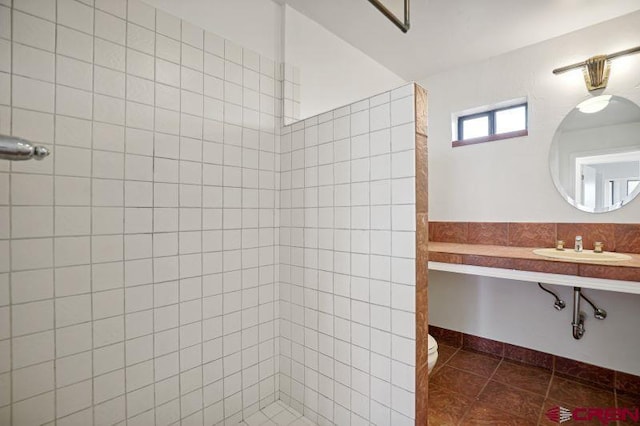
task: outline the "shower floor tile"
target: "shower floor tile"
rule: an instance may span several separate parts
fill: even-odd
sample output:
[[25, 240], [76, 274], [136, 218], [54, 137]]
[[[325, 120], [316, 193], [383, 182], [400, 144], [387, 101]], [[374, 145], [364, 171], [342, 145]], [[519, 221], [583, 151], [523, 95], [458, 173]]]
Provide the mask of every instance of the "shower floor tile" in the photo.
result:
[[[439, 346], [439, 351], [446, 355], [439, 359], [429, 379], [429, 426], [506, 425], [522, 426], [529, 425], [535, 426], [559, 424], [547, 417], [547, 411], [561, 407], [572, 410], [577, 407], [607, 408], [611, 407], [634, 408], [637, 404], [634, 399], [616, 394], [614, 390], [603, 383], [602, 386], [588, 385], [557, 375], [551, 371], [545, 369], [517, 363], [503, 358], [454, 347], [443, 344]], [[619, 426], [631, 424], [627, 422], [571, 421], [562, 424], [597, 424], [613, 426]]]
[[295, 410], [280, 401], [277, 401], [250, 416], [243, 421], [239, 423], [239, 425], [246, 426], [315, 426], [314, 423]]

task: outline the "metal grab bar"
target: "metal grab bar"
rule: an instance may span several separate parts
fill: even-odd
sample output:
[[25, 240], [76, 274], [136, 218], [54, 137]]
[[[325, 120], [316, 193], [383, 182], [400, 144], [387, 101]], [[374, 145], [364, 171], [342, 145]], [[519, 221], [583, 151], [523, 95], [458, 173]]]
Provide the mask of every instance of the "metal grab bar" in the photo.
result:
[[51, 154], [48, 148], [40, 146], [36, 146], [24, 139], [5, 135], [0, 135], [0, 159], [16, 161], [28, 160], [32, 158], [37, 160], [41, 160]]

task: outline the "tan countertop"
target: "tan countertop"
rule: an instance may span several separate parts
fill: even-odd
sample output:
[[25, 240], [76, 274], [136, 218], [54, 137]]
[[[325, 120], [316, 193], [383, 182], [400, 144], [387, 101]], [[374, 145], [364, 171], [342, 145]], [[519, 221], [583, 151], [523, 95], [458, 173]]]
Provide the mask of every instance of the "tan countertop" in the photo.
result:
[[534, 247], [520, 247], [434, 242], [429, 241], [429, 261], [475, 265], [480, 266], [541, 272], [620, 280], [640, 282], [640, 254], [624, 253], [632, 259], [614, 262], [608, 261], [580, 261], [550, 258], [534, 254]]

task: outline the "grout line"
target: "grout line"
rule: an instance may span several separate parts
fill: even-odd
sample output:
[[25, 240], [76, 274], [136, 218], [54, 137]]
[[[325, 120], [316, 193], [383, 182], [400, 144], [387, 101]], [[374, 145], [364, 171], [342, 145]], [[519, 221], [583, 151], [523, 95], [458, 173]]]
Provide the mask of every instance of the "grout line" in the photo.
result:
[[[222, 387], [223, 391], [221, 400], [222, 404], [222, 418], [225, 422], [227, 417], [225, 400], [229, 397], [225, 397], [225, 378], [224, 369], [225, 349], [224, 326], [224, 309], [226, 272], [224, 262], [224, 255], [222, 255], [221, 278], [221, 296], [223, 305], [222, 316], [222, 323], [223, 335], [220, 341], [221, 346], [223, 369]], [[223, 102], [222, 120], [223, 134], [221, 146], [221, 158], [220, 160], [222, 173], [221, 206], [221, 237], [220, 235], [222, 250], [224, 253], [225, 249], [225, 235], [226, 231], [224, 214], [225, 202], [224, 188], [226, 188], [225, 182], [224, 163], [225, 156], [224, 151], [225, 115], [227, 110]], [[222, 98], [225, 99], [226, 95], [226, 63], [224, 58], [222, 59], [223, 67], [222, 74], [223, 72]], [[224, 56], [226, 56], [226, 41], [223, 41]]]
[[[57, 329], [57, 318], [55, 292], [55, 287], [56, 281], [54, 272], [52, 280], [54, 300], [53, 301], [53, 342], [54, 360], [52, 361], [53, 365], [54, 405], [53, 418], [55, 422], [58, 417], [58, 396], [57, 371], [56, 367], [57, 361], [57, 347], [58, 343], [55, 330]], [[57, 67], [58, 63], [57, 50], [58, 52], [58, 7], [56, 2], [55, 8], [54, 45], [54, 66], [53, 75], [54, 82], [53, 86], [54, 90], [53, 109], [53, 145], [55, 148], [56, 138], [57, 119], [55, 114], [57, 111], [58, 89], [57, 87], [58, 73]], [[52, 265], [55, 266], [56, 262], [55, 238], [52, 237], [56, 235], [56, 210], [55, 206], [52, 209], [53, 218], [51, 243], [52, 255]], [[55, 205], [55, 174], [57, 168], [54, 160], [52, 167], [52, 177], [53, 183], [52, 196], [52, 200], [51, 204]]]
[[[95, 396], [96, 392], [95, 379], [96, 375], [95, 370], [94, 354], [95, 342], [93, 330], [94, 319], [93, 298], [94, 293], [93, 282], [93, 266], [89, 266], [89, 280], [91, 324], [92, 325], [91, 340], [91, 411], [92, 424], [95, 425], [96, 421], [95, 408]], [[91, 136], [91, 160], [89, 184], [89, 212], [90, 216], [89, 221], [90, 230], [93, 234], [94, 225], [94, 221], [93, 217], [94, 213], [93, 196], [94, 196], [93, 165], [94, 129], [93, 120], [95, 116], [95, 65], [91, 71], [92, 113]], [[95, 63], [95, 38], [92, 41], [92, 62]], [[90, 239], [89, 246], [89, 260], [93, 257], [93, 246]], [[95, 35], [95, 8], [93, 8], [93, 31]], [[54, 195], [54, 205], [56, 199]]]
[[[243, 214], [244, 200], [243, 198], [244, 194], [244, 174], [241, 170], [240, 181], [240, 187], [239, 191], [240, 197], [240, 205], [239, 209], [240, 217], [240, 239], [239, 243], [240, 265], [240, 269], [243, 270], [244, 263], [243, 259], [244, 255], [244, 243], [242, 237], [242, 226], [244, 222]], [[240, 392], [239, 392], [243, 401], [240, 408], [240, 419], [243, 420], [245, 408], [244, 403], [245, 387], [244, 380], [245, 374], [245, 369], [241, 368], [239, 372], [241, 380]], [[240, 113], [241, 117], [240, 150], [240, 166], [242, 169], [244, 157], [242, 155], [242, 150], [244, 147], [245, 130], [244, 125], [244, 112], [241, 108]], [[240, 296], [241, 310], [244, 314], [245, 295], [244, 288], [244, 280], [241, 272], [241, 283]], [[243, 352], [242, 347], [244, 343], [243, 333], [246, 328], [245, 321], [241, 313], [240, 324], [241, 355]], [[241, 95], [244, 102], [244, 81], [245, 73], [244, 62], [240, 69], [242, 73], [241, 76], [242, 83], [241, 88]]]
[[124, 377], [124, 417], [123, 421], [126, 423], [129, 417], [129, 411], [127, 393], [127, 385], [126, 374], [128, 365], [127, 358], [127, 343], [126, 320], [127, 311], [126, 308], [126, 270], [124, 258], [125, 249], [126, 211], [126, 181], [127, 175], [126, 170], [127, 160], [126, 156], [127, 148], [127, 137], [126, 133], [127, 125], [127, 106], [128, 84], [127, 80], [128, 70], [128, 58], [126, 45], [128, 40], [128, 25], [129, 15], [128, 0], [125, 0], [126, 5], [125, 16], [125, 29], [124, 68], [125, 88], [123, 104], [124, 112], [124, 135], [122, 161], [123, 162], [122, 189], [122, 251], [123, 255], [122, 264], [122, 303], [123, 333], [123, 358], [124, 364], [122, 368], [122, 373]]
[[549, 398], [550, 391], [555, 377], [555, 370], [551, 371], [551, 374], [544, 397], [545, 397], [545, 400]]
[[[152, 299], [151, 308], [152, 346], [152, 356], [151, 360], [152, 374], [153, 398], [153, 405], [152, 409], [153, 413], [154, 422], [156, 425], [158, 421], [157, 414], [157, 403], [156, 386], [157, 382], [156, 373], [156, 341], [155, 296], [156, 288], [155, 281], [156, 279], [155, 268], [151, 259], [152, 266], [151, 269], [151, 295]], [[151, 193], [151, 255], [153, 260], [155, 253], [154, 243], [155, 219], [154, 209], [156, 200], [155, 195], [155, 134], [151, 133], [152, 141], [151, 151], [152, 157]], [[153, 58], [153, 73], [154, 77], [153, 82], [153, 129], [155, 130], [157, 95], [156, 97], [157, 65], [157, 9], [154, 8], [154, 21], [153, 44], [154, 53]], [[126, 147], [126, 129], [125, 131], [125, 149]], [[126, 250], [123, 254], [126, 259]]]
[[[8, 332], [9, 344], [9, 371], [4, 374], [9, 374], [9, 381], [10, 385], [9, 394], [9, 418], [10, 424], [15, 424], [14, 395], [13, 372], [15, 363], [14, 358], [13, 313], [13, 308], [12, 304], [13, 298], [13, 261], [11, 241], [9, 239], [8, 256], [8, 296], [9, 298], [7, 307], [9, 316], [9, 328]], [[11, 26], [11, 30], [9, 44], [10, 55], [9, 94], [9, 133], [13, 136], [13, 105], [14, 101], [13, 84], [14, 58], [13, 39], [13, 35], [15, 31], [13, 2], [11, 0], [11, 5], [9, 11], [9, 15]], [[13, 167], [11, 163], [7, 166], [8, 203], [9, 207], [8, 212], [9, 224], [9, 238], [13, 237], [12, 226], [13, 228], [12, 203], [13, 199], [12, 194], [12, 187], [13, 181], [12, 177]]]
[[[204, 164], [204, 125], [205, 121], [204, 116], [204, 84], [205, 32], [203, 29], [202, 36], [203, 41], [202, 48], [202, 71], [203, 75], [202, 82], [203, 87], [202, 90], [203, 94], [202, 111], [202, 118], [200, 150], [200, 242], [200, 248], [199, 252], [200, 260], [200, 334], [201, 358], [200, 373], [199, 381], [202, 417], [204, 423], [205, 413], [205, 404], [204, 381], [203, 372], [204, 364], [204, 345], [205, 341], [204, 334], [204, 320], [203, 316], [204, 306], [204, 249], [204, 224], [205, 204], [204, 200], [205, 196], [204, 189], [204, 167], [201, 165]], [[157, 50], [157, 42], [158, 38], [156, 35], [156, 52]], [[156, 32], [157, 30], [157, 17], [156, 19]]]
[[[178, 353], [178, 396], [179, 424], [183, 419], [182, 399], [183, 401], [182, 384], [180, 378], [182, 374], [182, 353], [183, 351], [180, 332], [181, 326], [181, 314], [180, 310], [181, 304], [181, 287], [180, 283], [181, 279], [180, 254], [180, 233], [181, 231], [180, 220], [183, 214], [183, 210], [180, 206], [180, 181], [181, 183], [180, 169], [183, 155], [181, 139], [182, 135], [182, 65], [182, 43], [183, 21], [184, 20], [180, 19], [180, 34], [179, 52], [180, 59], [179, 74], [178, 122], [178, 158], [177, 162], [178, 172], [178, 207], [177, 211], [178, 219], [178, 224], [176, 233], [178, 238], [177, 245], [177, 276], [176, 280], [177, 290], [177, 297], [178, 323], [177, 327]], [[156, 77], [155, 72], [154, 68], [154, 77]], [[154, 122], [154, 129], [156, 127]]]

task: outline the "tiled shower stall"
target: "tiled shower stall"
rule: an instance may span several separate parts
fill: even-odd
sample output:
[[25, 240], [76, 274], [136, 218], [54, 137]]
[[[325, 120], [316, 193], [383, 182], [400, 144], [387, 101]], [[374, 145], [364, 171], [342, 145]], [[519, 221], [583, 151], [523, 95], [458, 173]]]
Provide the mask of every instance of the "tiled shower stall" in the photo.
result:
[[414, 85], [403, 87], [306, 120], [283, 129], [281, 138], [280, 237], [280, 395], [283, 400], [319, 424], [413, 425], [414, 411], [415, 340], [415, 256], [416, 250]]
[[137, 0], [0, 0], [0, 133], [23, 137], [48, 146], [54, 154], [42, 162], [0, 162], [0, 425], [50, 424], [69, 425], [235, 424], [280, 398], [318, 424], [410, 424], [414, 415], [415, 291], [415, 248], [413, 84], [286, 127], [281, 127], [281, 65]]

